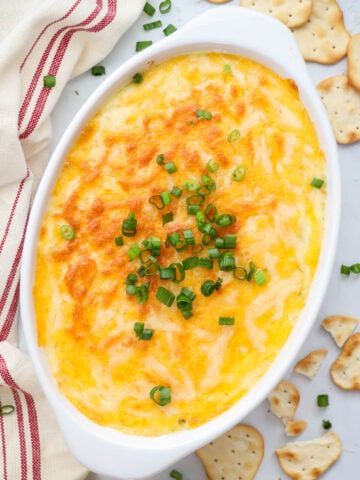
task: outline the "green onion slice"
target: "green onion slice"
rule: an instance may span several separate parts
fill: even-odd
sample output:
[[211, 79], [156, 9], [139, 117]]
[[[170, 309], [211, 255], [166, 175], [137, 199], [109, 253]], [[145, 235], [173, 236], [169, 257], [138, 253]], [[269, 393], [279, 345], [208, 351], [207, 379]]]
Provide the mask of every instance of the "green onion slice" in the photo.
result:
[[158, 194], [154, 194], [156, 195], [152, 195], [149, 199], [149, 203], [159, 210], [163, 209], [165, 205], [164, 206], [164, 202], [162, 196]]
[[322, 423], [322, 427], [326, 430], [330, 429], [332, 427], [332, 423], [328, 420], [323, 420]]
[[188, 270], [197, 267], [199, 264], [199, 257], [195, 256], [190, 257], [186, 258], [182, 261], [182, 263], [184, 270]]
[[166, 386], [158, 385], [154, 387], [153, 387], [150, 392], [150, 397], [154, 402], [160, 406], [164, 406], [171, 402], [171, 388]]
[[136, 42], [136, 46], [135, 48], [136, 52], [139, 52], [147, 48], [152, 45], [153, 42], [151, 40], [147, 40], [145, 41], [140, 41]]
[[231, 271], [235, 269], [235, 260], [234, 256], [232, 252], [227, 251], [222, 253], [221, 253], [218, 259], [219, 266], [220, 270], [225, 271]]
[[175, 298], [175, 296], [172, 292], [165, 288], [161, 286], [157, 289], [156, 297], [160, 302], [169, 307], [171, 306]]
[[219, 325], [225, 325], [227, 326], [234, 325], [235, 321], [235, 319], [234, 317], [230, 317], [220, 316], [219, 319]]
[[160, 153], [162, 154], [158, 154], [156, 158], [156, 163], [159, 165], [164, 165], [164, 154]]
[[179, 198], [180, 197], [182, 193], [182, 189], [176, 186], [174, 186], [171, 191], [170, 194], [177, 198]]
[[221, 227], [226, 227], [231, 225], [235, 223], [236, 222], [236, 218], [234, 215], [225, 213], [227, 214], [222, 214], [216, 217], [216, 218], [214, 221], [216, 224], [217, 225]]
[[175, 268], [173, 267], [160, 267], [159, 271], [160, 273], [160, 279], [169, 279], [174, 280], [175, 276]]
[[116, 247], [117, 246], [123, 246], [124, 244], [124, 240], [122, 236], [116, 236], [114, 239]]
[[181, 480], [183, 479], [183, 475], [177, 470], [174, 469], [170, 471], [169, 476], [174, 479], [177, 480]]
[[72, 240], [74, 239], [76, 235], [74, 230], [70, 225], [66, 224], [62, 225], [61, 225], [59, 230], [62, 237], [67, 240]]
[[207, 161], [205, 165], [206, 169], [211, 173], [215, 173], [219, 168], [219, 164], [213, 160], [211, 159]]
[[164, 0], [164, 1], [160, 3], [159, 8], [160, 13], [164, 14], [169, 12], [171, 10], [171, 6], [172, 6], [171, 0]]
[[223, 73], [225, 74], [229, 74], [232, 73], [231, 67], [230, 64], [225, 64], [223, 69]]
[[170, 25], [167, 25], [163, 31], [164, 35], [167, 36], [168, 36], [175, 32], [178, 29], [172, 24], [168, 24]]
[[174, 283], [180, 283], [184, 280], [185, 276], [185, 271], [183, 265], [180, 263], [173, 263], [169, 265], [169, 268], [173, 268], [175, 273], [174, 274], [174, 278], [172, 279]]
[[143, 82], [143, 74], [139, 72], [135, 74], [134, 74], [132, 78], [132, 82], [136, 84], [139, 84]]
[[239, 139], [241, 135], [239, 130], [237, 129], [233, 129], [229, 134], [227, 138], [230, 143], [232, 143]]
[[208, 111], [201, 109], [196, 109], [195, 113], [198, 120], [206, 119], [207, 120], [211, 120], [212, 118], [212, 113]]
[[246, 172], [246, 168], [243, 166], [237, 166], [233, 171], [231, 176], [234, 181], [241, 181], [245, 176]]
[[43, 77], [43, 84], [45, 88], [53, 88], [56, 84], [56, 79], [55, 75], [47, 75]]
[[192, 192], [197, 190], [200, 186], [198, 181], [196, 180], [187, 180], [189, 181], [185, 181], [183, 185], [186, 190]]
[[311, 182], [310, 184], [311, 186], [319, 189], [323, 186], [324, 182], [325, 181], [319, 178], [314, 177]]
[[166, 225], [165, 224], [173, 221], [174, 220], [174, 216], [173, 212], [168, 212], [162, 215], [162, 225]]
[[239, 266], [240, 267], [236, 267], [233, 271], [233, 276], [238, 280], [246, 280], [248, 275], [248, 274], [247, 270], [243, 267]]
[[263, 270], [259, 269], [254, 274], [254, 279], [257, 285], [260, 286], [266, 283], [266, 278], [265, 274]]
[[131, 237], [136, 235], [137, 231], [137, 221], [134, 213], [130, 213], [127, 219], [123, 220], [122, 227], [122, 234], [125, 236]]
[[146, 2], [144, 7], [143, 10], [147, 15], [152, 16], [153, 16], [156, 10], [155, 7], [148, 2]]
[[144, 24], [143, 23], [143, 27], [145, 31], [149, 31], [154, 29], [162, 27], [162, 23], [161, 20], [158, 20], [156, 21]]
[[134, 260], [137, 256], [138, 257], [142, 250], [138, 245], [139, 244], [134, 244], [129, 248], [128, 253], [128, 255], [130, 259], [130, 261]]
[[321, 394], [317, 396], [317, 405], [320, 407], [325, 407], [329, 406], [329, 399], [327, 394]]
[[177, 170], [177, 168], [175, 164], [171, 161], [164, 163], [164, 168], [165, 168], [167, 172], [171, 174], [176, 172]]

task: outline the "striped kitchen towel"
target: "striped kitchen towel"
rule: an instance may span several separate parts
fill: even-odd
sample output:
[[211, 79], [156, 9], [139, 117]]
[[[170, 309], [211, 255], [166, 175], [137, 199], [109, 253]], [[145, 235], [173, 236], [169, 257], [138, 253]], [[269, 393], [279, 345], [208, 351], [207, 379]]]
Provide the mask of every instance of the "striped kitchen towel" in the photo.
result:
[[[0, 38], [0, 292], [0, 414], [0, 458], [0, 479], [5, 480], [68, 480], [86, 478], [87, 471], [74, 460], [67, 450], [52, 413], [44, 398], [27, 355], [17, 348], [17, 318], [19, 295], [19, 270], [27, 222], [32, 196], [48, 159], [51, 134], [50, 114], [68, 80], [89, 69], [104, 58], [127, 29], [138, 17], [144, 5], [145, 0], [14, 0], [1, 2]], [[44, 75], [55, 75], [57, 88], [43, 88]]]

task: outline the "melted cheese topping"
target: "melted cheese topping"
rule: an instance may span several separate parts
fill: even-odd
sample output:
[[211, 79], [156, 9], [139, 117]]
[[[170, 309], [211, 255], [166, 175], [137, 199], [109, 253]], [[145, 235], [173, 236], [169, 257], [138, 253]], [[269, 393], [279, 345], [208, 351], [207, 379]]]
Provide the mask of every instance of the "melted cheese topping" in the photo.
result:
[[[314, 128], [300, 99], [294, 82], [283, 78], [252, 60], [232, 55], [216, 53], [198, 53], [175, 58], [149, 68], [141, 84], [130, 83], [112, 97], [86, 125], [71, 150], [52, 194], [40, 233], [34, 291], [39, 343], [45, 350], [60, 390], [81, 412], [94, 421], [131, 434], [158, 435], [184, 428], [196, 427], [228, 409], [264, 375], [288, 337], [304, 306], [318, 261], [324, 224], [325, 187], [318, 189], [310, 186], [312, 177], [325, 177], [325, 161]], [[225, 228], [214, 225], [220, 237], [232, 232], [238, 236], [234, 252], [237, 265], [248, 269], [250, 261], [265, 272], [267, 283], [260, 286], [253, 281], [236, 280], [230, 272], [221, 271], [215, 259], [213, 270], [199, 267], [188, 270], [181, 284], [159, 279], [159, 274], [139, 279], [138, 285], [149, 281], [149, 298], [143, 305], [126, 292], [125, 281], [129, 273], [136, 273], [140, 263], [138, 259], [129, 262], [128, 249], [152, 235], [162, 240], [159, 264], [163, 267], [193, 255], [190, 250], [179, 252], [164, 243], [169, 233], [191, 228], [198, 243], [202, 240], [195, 217], [186, 213], [186, 199], [193, 193], [185, 192], [160, 211], [148, 202], [150, 196], [169, 191], [189, 180], [200, 181], [205, 173], [216, 181], [216, 190], [206, 197], [202, 210], [211, 202], [220, 212], [236, 215], [236, 223]], [[155, 297], [160, 284], [177, 295], [183, 286], [194, 290], [193, 316], [185, 321], [175, 302], [168, 308]], [[138, 224], [136, 237], [124, 237], [124, 246], [115, 246], [114, 237], [121, 235], [121, 224], [131, 211], [135, 213]], [[161, 407], [150, 398], [149, 392], [156, 385], [171, 386], [171, 403]], [[204, 280], [223, 278], [222, 287], [207, 298], [201, 294], [200, 287]], [[133, 331], [136, 320], [155, 331], [151, 340], [139, 340]], [[159, 153], [178, 167], [171, 175], [155, 161]], [[76, 232], [75, 240], [65, 240], [58, 230], [62, 224], [70, 224]], [[234, 181], [231, 174], [236, 166], [245, 166], [246, 174], [242, 181]], [[219, 326], [218, 316], [235, 317], [234, 326]], [[219, 169], [210, 175], [204, 166], [210, 160], [219, 163]], [[174, 220], [162, 226], [162, 215], [168, 211], [174, 212]], [[212, 113], [211, 119], [197, 118], [197, 108]], [[240, 131], [240, 138], [230, 142], [227, 135], [236, 128]], [[206, 258], [209, 244], [199, 255]]]

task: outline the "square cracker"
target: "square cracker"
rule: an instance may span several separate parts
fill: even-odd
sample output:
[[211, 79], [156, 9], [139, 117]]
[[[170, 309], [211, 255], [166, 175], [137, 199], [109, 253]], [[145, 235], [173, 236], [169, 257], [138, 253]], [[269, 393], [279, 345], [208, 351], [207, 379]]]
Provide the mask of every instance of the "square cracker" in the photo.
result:
[[341, 144], [349, 144], [360, 140], [360, 93], [352, 87], [347, 76], [341, 75], [337, 75], [325, 79], [317, 85], [317, 89], [327, 111], [337, 142]]
[[313, 0], [313, 6], [311, 15], [306, 24], [298, 28], [292, 30], [305, 60], [326, 64], [331, 64], [336, 62], [346, 55], [350, 36], [344, 24], [342, 11], [335, 0]]
[[284, 446], [278, 447], [275, 451], [279, 462], [283, 470], [291, 479], [298, 480], [314, 480], [318, 478], [340, 457], [342, 449], [341, 441], [335, 432], [328, 432], [322, 436], [311, 440], [296, 442], [291, 442]]
[[277, 19], [290, 28], [301, 26], [308, 20], [311, 14], [313, 0], [240, 0], [240, 5], [244, 7], [251, 8], [270, 15]]
[[341, 315], [331, 315], [322, 320], [322, 326], [323, 328], [330, 333], [337, 345], [340, 349], [353, 332], [358, 324], [358, 319], [354, 317], [347, 316]]
[[248, 425], [241, 424], [236, 426], [228, 432], [201, 448], [196, 453], [202, 462], [209, 480], [253, 480], [262, 461], [264, 453], [264, 441], [260, 432], [254, 428]]

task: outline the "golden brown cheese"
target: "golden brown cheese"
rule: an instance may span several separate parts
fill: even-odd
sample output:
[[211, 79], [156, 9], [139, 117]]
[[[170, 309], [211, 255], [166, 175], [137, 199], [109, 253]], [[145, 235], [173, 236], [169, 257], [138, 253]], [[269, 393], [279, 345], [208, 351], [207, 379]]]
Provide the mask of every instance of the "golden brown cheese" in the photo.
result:
[[[309, 185], [314, 177], [325, 179], [325, 159], [312, 124], [301, 102], [294, 82], [283, 78], [254, 61], [233, 55], [207, 52], [176, 57], [149, 68], [140, 84], [130, 83], [113, 96], [86, 125], [71, 150], [52, 194], [39, 238], [34, 295], [39, 343], [45, 350], [60, 390], [83, 413], [97, 423], [113, 427], [130, 434], [155, 435], [198, 426], [229, 408], [251, 388], [267, 370], [284, 344], [305, 303], [318, 261], [323, 231], [326, 183], [320, 190]], [[213, 226], [222, 238], [228, 233], [237, 234], [236, 247], [233, 251], [237, 266], [249, 269], [249, 261], [266, 274], [266, 284], [234, 279], [233, 272], [221, 271], [215, 259], [213, 269], [198, 267], [186, 271], [182, 283], [159, 279], [159, 274], [139, 278], [138, 285], [149, 281], [149, 299], [141, 305], [134, 295], [126, 294], [126, 277], [141, 266], [139, 259], [129, 261], [128, 249], [153, 235], [161, 239], [161, 255], [156, 260], [163, 267], [193, 255], [189, 246], [184, 253], [166, 245], [167, 235], [191, 228], [197, 243], [203, 241], [194, 216], [186, 213], [186, 199], [195, 192], [185, 191], [160, 211], [148, 202], [150, 197], [165, 192], [190, 180], [201, 183], [203, 175], [211, 176], [217, 187], [206, 196], [202, 211], [211, 203], [218, 211], [236, 216], [236, 223], [226, 227]], [[175, 302], [169, 308], [155, 297], [160, 285], [177, 295], [184, 286], [196, 293], [192, 318], [184, 319]], [[138, 221], [136, 237], [124, 237], [124, 246], [116, 246], [114, 238], [121, 235], [121, 224], [132, 211]], [[157, 385], [171, 387], [171, 402], [161, 407], [150, 398], [149, 392]], [[200, 291], [201, 283], [223, 278], [222, 287], [206, 298]], [[155, 331], [151, 340], [139, 340], [134, 331], [136, 321]], [[155, 161], [159, 154], [176, 165], [177, 171], [171, 174]], [[70, 225], [77, 235], [71, 240], [63, 239], [59, 229], [62, 224]], [[232, 179], [232, 172], [239, 166], [246, 168], [242, 181]], [[234, 326], [219, 326], [219, 316], [234, 317]], [[162, 226], [162, 214], [173, 211], [174, 220]], [[210, 160], [219, 164], [217, 172], [209, 173], [205, 165]], [[198, 256], [207, 257], [213, 242], [204, 246]], [[197, 109], [211, 113], [211, 118], [197, 118]], [[240, 131], [240, 137], [229, 141], [229, 133]]]

